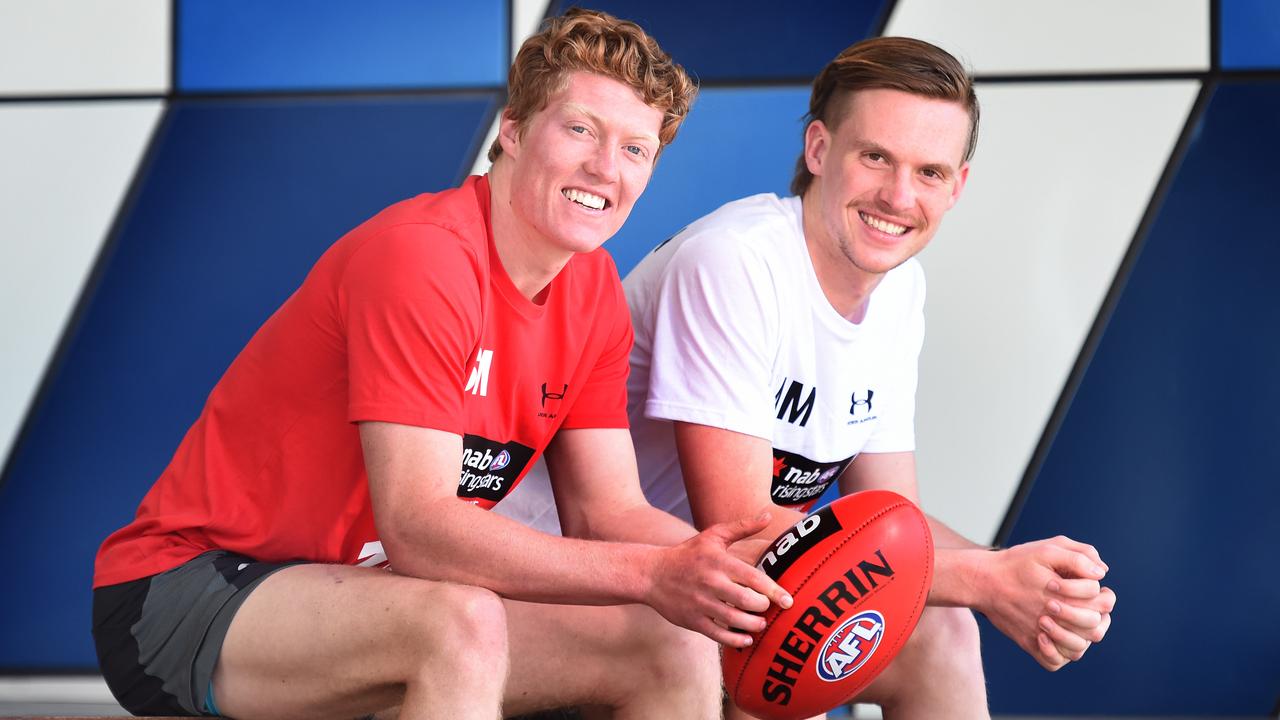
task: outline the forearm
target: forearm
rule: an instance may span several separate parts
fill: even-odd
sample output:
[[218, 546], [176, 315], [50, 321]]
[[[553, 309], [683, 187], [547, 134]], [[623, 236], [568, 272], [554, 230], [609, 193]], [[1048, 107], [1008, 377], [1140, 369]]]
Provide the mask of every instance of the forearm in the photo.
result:
[[453, 498], [440, 498], [429, 509], [430, 522], [393, 522], [381, 533], [393, 570], [402, 574], [487, 588], [502, 596], [525, 601], [601, 605], [643, 602], [650, 590], [656, 565], [661, 561], [661, 548], [651, 544], [603, 542], [551, 536]]
[[984, 548], [952, 548], [935, 546], [935, 557], [933, 581], [927, 601], [928, 605], [947, 607], [967, 607], [980, 610], [985, 606], [989, 581], [989, 569], [992, 553]]
[[927, 516], [935, 547], [935, 564], [933, 584], [928, 601], [929, 605], [979, 608], [984, 602], [984, 593], [987, 583], [985, 574], [993, 557], [990, 549], [972, 542], [932, 516]]
[[646, 503], [641, 503], [604, 515], [596, 514], [589, 519], [586, 537], [614, 542], [628, 542], [667, 546], [676, 545], [696, 535], [696, 530], [687, 523], [671, 514], [660, 510]]
[[952, 529], [931, 515], [926, 515], [933, 538], [935, 548], [977, 549], [988, 550], [988, 546], [980, 545], [969, 540]]

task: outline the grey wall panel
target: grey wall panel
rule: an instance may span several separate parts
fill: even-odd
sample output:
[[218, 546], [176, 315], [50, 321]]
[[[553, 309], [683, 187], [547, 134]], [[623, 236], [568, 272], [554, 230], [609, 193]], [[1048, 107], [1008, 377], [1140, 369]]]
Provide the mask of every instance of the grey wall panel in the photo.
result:
[[122, 93], [165, 93], [170, 86], [170, 0], [0, 0], [0, 95], [16, 96], [65, 94], [98, 95]]
[[1178, 136], [1200, 85], [1193, 81], [1135, 83], [985, 85], [978, 88], [984, 108], [982, 133], [965, 193], [922, 258], [929, 283], [917, 418], [921, 488], [925, 507], [974, 540], [992, 540]]
[[1209, 0], [1071, 0], [899, 0], [884, 34], [914, 36], [933, 41], [972, 64], [979, 74], [1201, 70], [1209, 68]]
[[162, 109], [161, 101], [131, 101], [106, 103], [0, 104], [0, 109], [0, 201], [0, 306], [3, 310], [4, 339], [0, 344], [0, 459], [6, 458], [19, 426], [105, 236]]

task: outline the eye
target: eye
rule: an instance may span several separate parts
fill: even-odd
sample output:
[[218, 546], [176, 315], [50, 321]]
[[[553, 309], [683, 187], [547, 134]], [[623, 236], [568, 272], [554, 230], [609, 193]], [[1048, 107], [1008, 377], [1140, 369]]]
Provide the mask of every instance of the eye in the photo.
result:
[[637, 145], [625, 145], [624, 150], [632, 155], [640, 157], [647, 157], [647, 152], [644, 147]]
[[587, 128], [581, 125], [571, 125], [569, 129], [573, 132], [579, 134], [584, 134], [587, 132]]

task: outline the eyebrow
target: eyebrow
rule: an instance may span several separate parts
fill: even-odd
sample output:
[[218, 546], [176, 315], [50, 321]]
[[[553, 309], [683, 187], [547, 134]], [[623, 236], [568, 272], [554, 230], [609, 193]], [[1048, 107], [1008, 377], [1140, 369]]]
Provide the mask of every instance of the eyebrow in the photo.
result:
[[[572, 114], [579, 114], [584, 116], [598, 126], [608, 125], [603, 119], [589, 109], [578, 103], [568, 102], [563, 104], [562, 108]], [[631, 139], [643, 139], [651, 142], [656, 146], [661, 145], [658, 136], [650, 133], [644, 133], [642, 132], [628, 136]]]
[[[874, 152], [892, 160], [896, 157], [887, 149], [873, 141], [858, 139], [855, 144], [863, 151]], [[957, 171], [953, 166], [948, 163], [928, 163], [919, 168], [923, 170], [931, 170], [946, 178], [954, 177]]]

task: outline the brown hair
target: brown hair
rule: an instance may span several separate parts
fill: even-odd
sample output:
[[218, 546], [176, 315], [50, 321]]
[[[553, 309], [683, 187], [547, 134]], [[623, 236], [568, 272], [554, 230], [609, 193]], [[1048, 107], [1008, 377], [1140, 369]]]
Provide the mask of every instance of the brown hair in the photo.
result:
[[[930, 98], [955, 102], [963, 105], [970, 116], [970, 127], [963, 162], [970, 161], [976, 147], [979, 119], [979, 106], [971, 76], [955, 57], [938, 47], [917, 39], [901, 37], [880, 37], [861, 41], [843, 51], [821, 71], [814, 82], [809, 111], [805, 118], [805, 131], [812, 122], [820, 120], [833, 131], [843, 117], [834, 111], [851, 93], [868, 89], [892, 89]], [[802, 150], [791, 185], [791, 193], [802, 196], [813, 180]]]
[[[663, 148], [672, 142], [696, 95], [697, 87], [681, 66], [675, 63], [644, 30], [634, 23], [616, 18], [604, 12], [571, 7], [564, 15], [548, 19], [540, 31], [522, 44], [510, 69], [508, 79], [508, 103], [504, 112], [521, 127], [534, 114], [544, 108], [552, 95], [565, 87], [569, 73], [576, 71], [592, 72], [614, 79], [634, 89], [645, 103], [664, 112], [659, 138]], [[495, 160], [503, 151], [496, 138], [488, 152], [489, 161]]]

